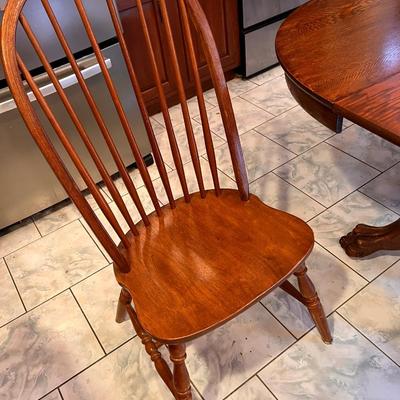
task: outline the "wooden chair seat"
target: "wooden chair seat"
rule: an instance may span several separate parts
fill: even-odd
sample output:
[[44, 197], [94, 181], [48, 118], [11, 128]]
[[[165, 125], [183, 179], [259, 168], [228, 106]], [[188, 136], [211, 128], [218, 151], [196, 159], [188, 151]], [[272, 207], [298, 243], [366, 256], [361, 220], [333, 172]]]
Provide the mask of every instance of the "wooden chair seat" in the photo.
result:
[[242, 202], [237, 190], [224, 190], [218, 198], [210, 191], [203, 200], [197, 192], [189, 203], [185, 203], [184, 199], [178, 200], [176, 208], [163, 207], [161, 218], [154, 213], [149, 216], [150, 226], [138, 225], [139, 236], [128, 235], [133, 244], [129, 250], [130, 272], [126, 274], [116, 271], [117, 281], [131, 293], [138, 317], [144, 329], [153, 337], [165, 343], [191, 339], [227, 321], [261, 298], [272, 289], [283, 282], [305, 259], [312, 249], [314, 240], [312, 231], [305, 222], [291, 215], [267, 206], [252, 194], [247, 202]]

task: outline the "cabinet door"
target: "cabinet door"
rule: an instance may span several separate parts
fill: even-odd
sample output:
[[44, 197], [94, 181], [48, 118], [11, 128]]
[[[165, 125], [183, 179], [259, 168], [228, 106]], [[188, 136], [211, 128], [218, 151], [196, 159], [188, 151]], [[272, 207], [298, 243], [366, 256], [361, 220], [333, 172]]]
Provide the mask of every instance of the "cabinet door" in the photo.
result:
[[[117, 2], [125, 37], [133, 65], [134, 65], [144, 96], [146, 102], [150, 107], [158, 101], [158, 94], [150, 67], [147, 49], [139, 18], [136, 4], [136, 0], [119, 0]], [[151, 38], [165, 93], [169, 97], [173, 96], [176, 92], [175, 82], [168, 49], [164, 39], [165, 37], [164, 28], [159, 7], [157, 0], [143, 0], [143, 6]], [[172, 27], [175, 40], [177, 53], [180, 60], [184, 60], [185, 58], [179, 12], [176, 0], [167, 0], [167, 5], [169, 12], [170, 22]], [[184, 81], [187, 82], [188, 78], [186, 65], [184, 64], [182, 71]]]
[[[240, 66], [240, 52], [239, 29], [238, 0], [199, 0], [207, 17], [209, 23], [220, 55], [222, 65], [225, 72], [231, 71]], [[193, 34], [201, 75], [204, 80], [210, 75], [207, 68], [204, 54], [201, 48], [200, 41], [196, 38], [196, 34], [193, 27]]]

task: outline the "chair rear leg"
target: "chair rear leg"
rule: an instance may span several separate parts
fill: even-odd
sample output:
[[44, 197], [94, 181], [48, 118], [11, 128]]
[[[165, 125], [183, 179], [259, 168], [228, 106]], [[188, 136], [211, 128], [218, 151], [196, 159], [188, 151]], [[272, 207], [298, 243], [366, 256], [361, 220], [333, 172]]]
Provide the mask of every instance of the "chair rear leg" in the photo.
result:
[[319, 298], [315, 288], [311, 280], [307, 274], [307, 269], [305, 265], [303, 265], [295, 272], [296, 278], [297, 276], [300, 291], [304, 299], [304, 303], [308, 309], [315, 324], [324, 342], [329, 344], [333, 341], [327, 321], [326, 316]]
[[189, 374], [187, 370], [185, 362], [186, 356], [186, 347], [183, 343], [178, 345], [169, 345], [170, 358], [174, 365], [173, 374], [173, 380], [176, 392], [176, 400], [192, 400], [192, 395]]
[[132, 303], [132, 298], [128, 291], [124, 288], [122, 288], [120, 294], [117, 307], [116, 318], [116, 322], [118, 323], [122, 323], [128, 320], [129, 318], [127, 310], [127, 306]]

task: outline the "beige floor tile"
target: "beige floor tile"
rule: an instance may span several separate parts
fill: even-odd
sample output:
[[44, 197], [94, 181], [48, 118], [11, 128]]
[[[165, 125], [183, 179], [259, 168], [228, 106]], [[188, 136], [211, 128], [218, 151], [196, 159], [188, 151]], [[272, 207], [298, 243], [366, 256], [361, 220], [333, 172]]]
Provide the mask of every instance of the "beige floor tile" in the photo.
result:
[[[184, 165], [185, 176], [188, 187], [189, 193], [195, 193], [199, 191], [199, 189], [192, 163], [189, 163]], [[171, 189], [175, 199], [183, 198], [183, 192], [177, 172], [174, 170], [167, 175], [170, 183]], [[201, 158], [201, 167], [203, 178], [204, 186], [206, 190], [210, 190], [214, 188], [212, 177], [210, 170], [209, 163], [203, 158]], [[168, 203], [167, 195], [161, 180], [159, 179], [154, 181], [156, 192], [159, 200], [164, 204]], [[237, 189], [236, 183], [220, 171], [218, 171], [219, 182], [221, 188], [229, 188]]]
[[343, 316], [354, 326], [358, 329], [377, 346], [397, 363], [400, 364], [400, 262], [398, 262], [359, 293], [339, 309], [339, 313]]
[[20, 223], [18, 223], [9, 228], [0, 231], [0, 258], [1, 258], [23, 247], [37, 239], [40, 238], [40, 234], [30, 218]]
[[63, 396], [64, 400], [106, 400], [172, 400], [173, 396], [156, 372], [152, 363], [143, 346], [137, 337], [130, 341], [61, 387], [61, 392]]
[[284, 71], [281, 66], [277, 66], [267, 71], [250, 78], [251, 79], [249, 80], [258, 85], [262, 85], [267, 82], [283, 75], [284, 75]]
[[329, 207], [349, 194], [376, 176], [379, 172], [348, 155], [325, 143], [322, 143], [288, 163], [277, 169], [275, 173], [326, 207]]
[[[74, 204], [68, 199], [56, 205], [34, 215], [33, 218], [37, 227], [39, 231], [43, 236], [55, 231], [60, 228], [81, 217], [80, 213]], [[89, 204], [93, 209], [97, 209], [98, 206], [95, 200], [91, 194], [86, 194], [85, 197]], [[105, 195], [105, 199], [108, 203], [111, 200]]]
[[216, 399], [221, 400], [286, 348], [294, 342], [294, 338], [263, 308], [261, 304], [257, 303], [241, 315], [209, 334], [193, 341], [187, 349], [188, 356], [187, 363], [191, 378], [200, 393], [207, 400]]
[[314, 217], [326, 209], [324, 207], [273, 173], [269, 173], [250, 184], [250, 192], [258, 196], [265, 204], [270, 206], [290, 213], [306, 221], [307, 221]]
[[[169, 109], [170, 116], [171, 120], [173, 126], [177, 126], [184, 123], [183, 115], [181, 109], [181, 105], [177, 104]], [[187, 101], [190, 116], [192, 118], [196, 117], [200, 115], [198, 104], [198, 100], [195, 96]], [[162, 113], [158, 113], [151, 118], [161, 125], [165, 127], [165, 122]], [[207, 110], [212, 110], [214, 107], [214, 105], [206, 101], [205, 104]]]
[[[231, 98], [236, 97], [258, 86], [250, 80], [239, 78], [241, 77], [237, 77], [227, 82], [228, 87]], [[210, 103], [216, 106], [218, 105], [218, 102], [215, 91], [216, 90], [212, 89], [205, 93], [205, 99]]]
[[112, 266], [108, 266], [75, 286], [71, 289], [97, 336], [107, 353], [108, 353], [135, 335], [135, 332], [130, 321], [126, 321], [120, 325], [115, 322], [115, 318], [119, 295], [121, 289], [115, 278]]
[[52, 392], [40, 400], [62, 400], [60, 395], [58, 391], [59, 390], [56, 390]]
[[274, 398], [266, 387], [258, 377], [254, 377], [227, 398], [226, 400], [274, 400]]
[[76, 221], [44, 237], [8, 256], [6, 260], [26, 307], [30, 309], [41, 303], [103, 267], [108, 263], [93, 241], [79, 222]]
[[[192, 161], [189, 147], [185, 125], [183, 124], [175, 127], [175, 135], [178, 145], [183, 165]], [[157, 140], [164, 162], [173, 169], [176, 169], [167, 133], [166, 132], [157, 136]], [[197, 147], [197, 151], [200, 156], [206, 153], [206, 148], [202, 126], [194, 120], [192, 120], [192, 125]], [[216, 135], [212, 134], [213, 138], [212, 138], [215, 149], [226, 141]]]
[[327, 141], [327, 142], [377, 169], [381, 171], [384, 171], [391, 167], [399, 161], [400, 161], [400, 152], [399, 147], [387, 141], [359, 126], [353, 125], [341, 133], [334, 136]]
[[400, 214], [400, 194], [399, 196], [400, 188], [400, 163], [399, 163], [358, 190], [361, 192], [374, 199], [390, 209]]
[[[263, 110], [238, 96], [237, 98], [232, 99], [232, 104], [234, 111], [239, 134], [242, 134], [251, 130], [265, 122], [273, 118], [273, 115]], [[213, 132], [225, 140], [226, 137], [219, 107], [216, 107], [208, 112], [210, 127]], [[201, 121], [199, 117], [194, 118], [197, 122]]]
[[0, 260], [0, 326], [4, 325], [11, 320], [17, 317], [25, 312], [23, 305], [20, 299], [16, 288], [9, 273], [5, 263], [1, 258]]
[[397, 400], [400, 392], [400, 368], [390, 360], [359, 333], [339, 316], [336, 314], [329, 319], [334, 339], [333, 345], [327, 345], [323, 343], [315, 329], [294, 345], [265, 368], [258, 374], [279, 400], [341, 400], [345, 399], [380, 400]]
[[65, 292], [0, 329], [0, 351], [2, 355], [0, 359], [0, 398], [5, 399], [34, 400], [38, 399], [102, 357], [103, 353], [95, 337], [70, 292]]
[[[250, 131], [240, 136], [240, 138], [247, 169], [248, 178], [250, 182], [254, 181], [267, 173], [295, 157], [295, 155], [262, 135], [254, 131]], [[224, 144], [215, 150], [218, 168], [234, 180], [234, 174], [228, 145]]]
[[397, 261], [400, 257], [400, 251], [381, 251], [365, 258], [361, 259], [351, 258], [346, 255], [339, 243], [339, 239], [353, 229], [356, 224], [363, 223], [379, 226], [388, 224], [399, 218], [396, 214], [357, 191], [344, 199], [309, 222], [314, 231], [316, 241], [332, 253], [367, 279], [371, 280]]
[[256, 128], [256, 131], [273, 140], [294, 153], [300, 154], [311, 148], [335, 134], [331, 130], [325, 127], [308, 114], [301, 107], [296, 107], [292, 109]]
[[288, 88], [284, 76], [269, 81], [262, 85], [241, 95], [242, 98], [252, 103], [273, 115], [277, 116], [294, 107], [298, 104], [291, 94]]
[[[328, 315], [363, 287], [369, 283], [320, 246], [316, 244], [314, 249], [306, 263], [309, 271], [309, 275], [313, 282], [317, 290], [326, 314]], [[265, 297], [262, 303], [290, 330], [292, 334], [298, 338], [300, 337], [314, 326], [313, 322], [306, 307], [282, 290], [277, 288], [273, 293]], [[292, 277], [289, 281], [298, 287], [296, 278]]]

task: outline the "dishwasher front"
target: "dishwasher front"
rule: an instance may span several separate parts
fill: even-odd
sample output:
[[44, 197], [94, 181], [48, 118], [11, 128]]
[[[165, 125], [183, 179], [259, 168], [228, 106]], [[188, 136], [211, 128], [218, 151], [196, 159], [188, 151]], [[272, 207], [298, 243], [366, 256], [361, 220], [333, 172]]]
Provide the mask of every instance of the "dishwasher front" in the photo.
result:
[[[7, 87], [0, 90], [0, 229], [10, 225], [51, 206], [67, 198], [66, 194], [38, 149], [22, 120]], [[79, 65], [86, 80], [126, 165], [131, 165], [135, 161], [121, 124], [110, 97], [98, 64], [94, 55], [90, 54], [79, 59]], [[144, 158], [152, 152], [118, 42], [103, 48], [102, 53], [116, 86]], [[55, 70], [71, 102], [78, 114], [110, 174], [116, 173], [117, 169], [89, 107], [85, 101], [84, 97], [70, 66], [66, 63]], [[46, 74], [41, 74], [35, 78], [53, 111], [60, 120], [64, 129], [68, 134], [89, 171], [97, 182], [101, 179], [72, 122]], [[43, 122], [50, 137], [57, 148], [62, 148], [52, 128], [32, 95], [30, 95], [33, 104]], [[81, 188], [86, 188], [65, 151], [60, 150], [64, 161]]]

